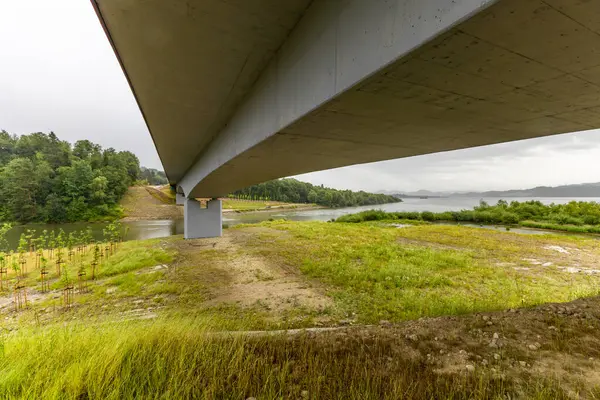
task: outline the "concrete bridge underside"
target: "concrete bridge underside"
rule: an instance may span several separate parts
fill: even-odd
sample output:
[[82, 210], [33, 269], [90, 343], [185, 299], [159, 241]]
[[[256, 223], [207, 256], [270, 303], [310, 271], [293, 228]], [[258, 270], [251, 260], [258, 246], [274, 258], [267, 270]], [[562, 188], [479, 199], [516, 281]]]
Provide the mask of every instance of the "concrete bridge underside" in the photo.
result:
[[239, 188], [278, 177], [343, 166], [595, 128], [600, 128], [600, 2], [585, 0], [179, 0], [92, 0], [142, 111], [170, 181], [178, 186], [187, 198], [221, 196]]

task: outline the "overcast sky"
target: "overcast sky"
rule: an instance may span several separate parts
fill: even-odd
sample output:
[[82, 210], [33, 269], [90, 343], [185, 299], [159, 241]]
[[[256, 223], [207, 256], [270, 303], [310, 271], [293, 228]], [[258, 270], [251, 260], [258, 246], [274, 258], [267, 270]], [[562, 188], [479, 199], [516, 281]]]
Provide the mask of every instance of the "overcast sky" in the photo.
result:
[[[0, 129], [19, 134], [52, 130], [62, 139], [73, 142], [79, 139], [89, 139], [107, 147], [133, 151], [145, 166], [162, 169], [152, 141], [126, 81], [89, 1], [83, 0], [0, 0]], [[422, 189], [451, 191], [504, 189], [600, 181], [600, 130], [584, 132], [444, 153], [349, 167], [303, 175], [300, 179], [337, 188], [411, 191]]]

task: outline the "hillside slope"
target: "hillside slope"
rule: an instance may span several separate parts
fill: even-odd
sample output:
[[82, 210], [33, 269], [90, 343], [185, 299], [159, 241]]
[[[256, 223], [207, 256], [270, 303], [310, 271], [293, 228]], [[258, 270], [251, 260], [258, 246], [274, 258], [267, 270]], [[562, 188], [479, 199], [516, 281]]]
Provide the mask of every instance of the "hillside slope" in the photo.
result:
[[177, 219], [183, 217], [183, 207], [176, 206], [172, 199], [160, 190], [150, 186], [135, 186], [130, 187], [120, 203], [124, 210], [125, 217], [124, 221], [168, 219]]

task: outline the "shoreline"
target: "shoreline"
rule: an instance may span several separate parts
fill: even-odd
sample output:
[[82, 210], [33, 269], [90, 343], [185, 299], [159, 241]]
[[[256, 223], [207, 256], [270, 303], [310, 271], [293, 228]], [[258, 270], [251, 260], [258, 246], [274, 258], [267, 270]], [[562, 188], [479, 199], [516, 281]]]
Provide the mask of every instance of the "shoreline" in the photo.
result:
[[328, 209], [328, 207], [315, 205], [306, 204], [308, 205], [284, 205], [272, 206], [268, 208], [262, 208], [241, 210], [235, 209], [223, 209], [222, 212], [224, 214], [237, 213], [241, 214], [242, 213], [265, 212], [281, 210], [305, 210]]

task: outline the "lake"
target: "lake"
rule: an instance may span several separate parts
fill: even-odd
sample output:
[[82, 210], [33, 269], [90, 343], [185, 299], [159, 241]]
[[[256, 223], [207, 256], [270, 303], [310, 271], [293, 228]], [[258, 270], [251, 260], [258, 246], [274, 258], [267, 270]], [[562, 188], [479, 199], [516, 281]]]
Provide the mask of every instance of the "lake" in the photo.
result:
[[[230, 226], [245, 223], [255, 223], [273, 219], [286, 219], [294, 221], [309, 221], [314, 220], [327, 221], [343, 215], [371, 209], [379, 209], [390, 212], [397, 211], [430, 211], [434, 212], [457, 211], [464, 209], [471, 209], [478, 204], [482, 198], [456, 197], [448, 198], [406, 199], [401, 203], [396, 203], [380, 205], [333, 209], [319, 209], [298, 211], [290, 210], [279, 210], [244, 213], [226, 212], [223, 217], [223, 224]], [[183, 234], [183, 219], [176, 220], [151, 220], [123, 222], [126, 231], [125, 240], [139, 240], [163, 237], [179, 234]], [[36, 236], [44, 230], [55, 231], [56, 235], [61, 228], [66, 234], [91, 228], [92, 234], [96, 240], [103, 240], [103, 230], [108, 223], [68, 223], [66, 224], [29, 224], [16, 226], [8, 232], [6, 238], [10, 249], [16, 249], [20, 235], [28, 229], [36, 229]], [[538, 200], [545, 204], [555, 203], [562, 204], [572, 201], [591, 201], [600, 202], [600, 198], [483, 198], [489, 204], [496, 204], [498, 200], [517, 201]], [[534, 230], [519, 230], [528, 233], [534, 233]]]
[[223, 219], [225, 224], [233, 225], [241, 223], [255, 223], [270, 219], [285, 218], [289, 220], [300, 221], [318, 220], [325, 221], [337, 218], [343, 215], [373, 209], [378, 209], [389, 212], [400, 211], [415, 211], [419, 212], [428, 211], [436, 212], [453, 211], [459, 211], [465, 209], [471, 209], [479, 204], [480, 200], [484, 200], [492, 205], [496, 204], [499, 200], [513, 201], [517, 201], [521, 202], [531, 200], [538, 200], [545, 204], [565, 204], [571, 201], [591, 201], [600, 202], [600, 198], [494, 198], [448, 197], [450, 198], [406, 199], [400, 203], [394, 203], [381, 205], [356, 207], [333, 209], [323, 209], [299, 211], [287, 210], [241, 214], [234, 213], [230, 214], [225, 214]]

